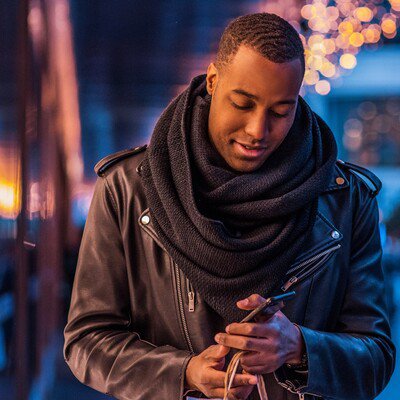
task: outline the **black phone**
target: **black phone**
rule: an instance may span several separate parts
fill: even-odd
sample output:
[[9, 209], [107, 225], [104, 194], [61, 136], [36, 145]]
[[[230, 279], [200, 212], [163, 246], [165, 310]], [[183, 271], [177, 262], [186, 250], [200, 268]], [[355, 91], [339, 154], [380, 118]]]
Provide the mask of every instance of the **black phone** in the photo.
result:
[[292, 299], [296, 295], [295, 291], [291, 291], [280, 295], [274, 296], [268, 298], [259, 306], [248, 314], [245, 318], [240, 321], [240, 323], [254, 321], [257, 317], [273, 315], [279, 310], [283, 308], [284, 304], [284, 301]]

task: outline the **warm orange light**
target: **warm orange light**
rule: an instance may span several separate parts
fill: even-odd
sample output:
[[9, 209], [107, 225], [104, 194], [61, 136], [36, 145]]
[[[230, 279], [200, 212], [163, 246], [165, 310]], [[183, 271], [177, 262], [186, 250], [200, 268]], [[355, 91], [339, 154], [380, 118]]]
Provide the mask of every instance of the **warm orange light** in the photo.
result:
[[317, 13], [316, 14], [316, 10], [315, 6], [309, 4], [302, 7], [301, 12], [302, 17], [309, 20], [315, 17]]
[[336, 71], [335, 65], [328, 61], [327, 61], [325, 62], [324, 62], [320, 71], [322, 75], [323, 75], [326, 77], [332, 77], [335, 75]]
[[19, 212], [19, 203], [17, 193], [17, 189], [15, 185], [11, 182], [2, 179], [0, 182], [0, 217], [14, 219], [16, 218]]
[[323, 41], [323, 45], [325, 49], [326, 54], [331, 54], [335, 52], [336, 48], [335, 41], [332, 39], [324, 39]]
[[310, 28], [311, 29], [315, 31], [327, 33], [329, 30], [329, 24], [323, 19], [319, 17], [316, 17], [309, 20], [308, 24]]
[[355, 33], [352, 33], [349, 39], [349, 43], [353, 46], [356, 47], [360, 47], [363, 45], [364, 41], [364, 37], [361, 33], [357, 32], [353, 32]]
[[322, 56], [318, 55], [314, 55], [310, 57], [309, 57], [306, 62], [307, 62], [307, 66], [311, 68], [313, 70], [319, 70], [322, 66], [324, 58]]
[[316, 55], [324, 56], [326, 54], [326, 50], [323, 44], [324, 43], [317, 43], [313, 45], [311, 49], [313, 54]]
[[348, 16], [353, 12], [356, 7], [355, 5], [350, 2], [343, 2], [338, 6], [340, 11], [343, 15]]
[[389, 33], [383, 32], [383, 34], [386, 38], [391, 39], [395, 38], [397, 34], [397, 33], [396, 29], [393, 33]]
[[400, 11], [400, 0], [389, 0], [390, 3], [392, 8], [396, 11]]
[[312, 70], [308, 69], [309, 70], [306, 70], [304, 77], [304, 83], [307, 85], [315, 85], [319, 80], [319, 75], [317, 71]]
[[349, 44], [349, 37], [345, 35], [341, 34], [336, 39], [335, 43], [337, 47], [343, 49], [348, 48]]
[[308, 44], [311, 48], [312, 47], [317, 44], [322, 43], [324, 38], [324, 35], [318, 34], [314, 34], [310, 36], [308, 40]]
[[344, 21], [340, 23], [338, 27], [339, 32], [343, 35], [347, 35], [348, 36], [352, 34], [354, 30], [353, 24], [351, 22], [347, 21]]
[[338, 22], [336, 21], [331, 21], [330, 26], [330, 30], [333, 31], [337, 31], [338, 29]]
[[19, 183], [20, 171], [20, 164], [18, 160], [16, 144], [13, 142], [6, 142], [2, 141], [0, 144], [0, 217], [11, 219], [16, 219], [20, 211], [20, 187]]
[[380, 26], [376, 24], [371, 24], [368, 28], [363, 30], [362, 33], [367, 43], [376, 43], [380, 40], [381, 34]]
[[388, 18], [388, 19], [383, 20], [381, 24], [382, 30], [384, 33], [389, 34], [393, 34], [396, 30], [396, 24], [393, 20]]
[[352, 69], [356, 66], [357, 62], [356, 57], [352, 54], [348, 53], [344, 53], [340, 58], [340, 64], [343, 68], [348, 69]]
[[331, 7], [327, 7], [326, 11], [327, 17], [330, 21], [335, 21], [338, 17], [339, 19], [339, 12], [338, 8], [334, 6], [329, 6]]
[[[344, 69], [351, 70], [357, 65], [356, 55], [364, 44], [374, 44], [379, 42], [382, 35], [391, 39], [397, 35], [398, 16], [396, 10], [400, 11], [400, 0], [389, 0], [391, 8], [381, 0], [337, 0], [333, 1], [327, 0], [308, 0], [306, 5], [301, 8], [301, 15], [307, 22], [312, 34], [299, 34], [305, 49], [304, 54], [306, 65], [306, 72], [303, 83], [305, 85], [318, 85], [317, 93], [324, 94], [330, 91], [325, 81], [329, 83], [324, 77], [332, 79], [339, 78]], [[288, 6], [282, 1], [281, 4], [282, 13], [287, 13]]]
[[373, 17], [373, 13], [371, 9], [367, 7], [359, 7], [354, 10], [354, 15], [359, 21], [364, 22], [370, 22]]
[[316, 2], [314, 2], [313, 5], [312, 5], [315, 11], [315, 16], [319, 18], [325, 18], [326, 14], [326, 6], [320, 1]]

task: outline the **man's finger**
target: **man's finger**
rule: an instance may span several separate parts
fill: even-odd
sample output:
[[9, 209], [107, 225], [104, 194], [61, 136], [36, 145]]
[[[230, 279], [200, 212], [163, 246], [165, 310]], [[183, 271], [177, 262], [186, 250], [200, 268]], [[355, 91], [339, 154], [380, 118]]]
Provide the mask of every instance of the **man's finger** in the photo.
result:
[[223, 358], [229, 353], [230, 349], [229, 347], [219, 344], [217, 345], [213, 345], [207, 348], [205, 352], [204, 357], [205, 359], [210, 360], [216, 361], [221, 359]]
[[257, 383], [257, 376], [253, 375], [249, 374], [251, 373], [247, 373], [245, 374], [236, 374], [235, 376], [232, 384], [231, 387], [235, 387], [251, 385], [256, 385]]
[[264, 323], [232, 323], [225, 328], [226, 332], [230, 334], [241, 335], [255, 337], [268, 337], [267, 333], [269, 332], [268, 326]]
[[[207, 381], [210, 386], [214, 388], [224, 388], [224, 383], [226, 372], [212, 369], [209, 369], [210, 372], [208, 378], [207, 376]], [[233, 387], [245, 386], [250, 385], [255, 385], [257, 382], [257, 378], [255, 375], [247, 374], [235, 374], [234, 380], [232, 386]]]
[[246, 368], [246, 366], [263, 366], [269, 362], [271, 357], [273, 360], [274, 356], [272, 355], [261, 355], [260, 353], [256, 352], [250, 352], [243, 354], [240, 359], [240, 363], [243, 368]]
[[252, 294], [252, 295], [244, 299], [238, 301], [237, 304], [238, 308], [246, 310], [252, 310], [254, 309], [263, 303], [266, 299], [261, 296], [257, 294]]
[[282, 329], [281, 327], [284, 322], [288, 321], [286, 316], [278, 309], [273, 315], [268, 315], [262, 316], [253, 322], [239, 323], [233, 323], [229, 325], [225, 328], [226, 333], [237, 335], [241, 335], [253, 337], [258, 337], [271, 338], [280, 335]]
[[259, 339], [254, 337], [234, 335], [220, 333], [214, 338], [219, 344], [240, 350], [253, 351], [260, 351], [265, 347], [267, 339], [263, 338], [264, 339]]

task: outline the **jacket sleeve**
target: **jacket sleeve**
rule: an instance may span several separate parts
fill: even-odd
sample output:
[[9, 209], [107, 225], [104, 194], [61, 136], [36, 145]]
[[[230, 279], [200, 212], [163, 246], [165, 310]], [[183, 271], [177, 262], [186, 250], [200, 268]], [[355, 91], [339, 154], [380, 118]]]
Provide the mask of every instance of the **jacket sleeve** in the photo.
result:
[[395, 349], [391, 339], [390, 327], [388, 322], [383, 273], [381, 263], [381, 249], [377, 200], [370, 196], [363, 183], [358, 182], [358, 198], [356, 195], [356, 212], [353, 217], [352, 245], [349, 266], [349, 273], [345, 297], [336, 327], [335, 332], [323, 332], [300, 326], [305, 343], [308, 357], [308, 372], [303, 379], [300, 374], [290, 376], [287, 369], [281, 368], [275, 372], [275, 377], [280, 384], [290, 390], [300, 393], [310, 393], [327, 399], [344, 400], [365, 400], [375, 398], [386, 386], [393, 372], [395, 364]]
[[[101, 392], [126, 400], [160, 398], [160, 393], [164, 399], [179, 399], [183, 396], [185, 372], [191, 354], [187, 351], [179, 350], [171, 346], [157, 346], [140, 339], [139, 333], [133, 331], [131, 324], [129, 296], [126, 267], [115, 202], [105, 177], [97, 180], [81, 243], [67, 324], [64, 330], [64, 357], [71, 370], [79, 381]], [[112, 288], [124, 288], [117, 291]]]

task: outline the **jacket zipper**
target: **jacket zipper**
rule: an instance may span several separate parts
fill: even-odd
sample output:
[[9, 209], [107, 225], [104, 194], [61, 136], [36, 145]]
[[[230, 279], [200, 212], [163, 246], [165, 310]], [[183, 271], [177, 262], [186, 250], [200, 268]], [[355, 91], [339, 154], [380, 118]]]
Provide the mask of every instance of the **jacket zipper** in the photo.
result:
[[188, 308], [189, 312], [194, 312], [195, 310], [195, 293], [192, 285], [188, 278], [186, 278], [186, 281], [188, 293]]
[[188, 347], [192, 354], [194, 351], [189, 335], [189, 333], [187, 323], [184, 311], [184, 306], [182, 293], [181, 288], [181, 283], [180, 274], [179, 268], [176, 263], [174, 263], [176, 282], [177, 286], [177, 290], [179, 309], [182, 325], [185, 337]]
[[[302, 262], [297, 266], [288, 271], [291, 272], [291, 271], [295, 273], [281, 288], [283, 292], [287, 291], [291, 286], [298, 282], [299, 282], [312, 274], [322, 266], [333, 254], [337, 250], [342, 246], [339, 244], [327, 249], [316, 255]], [[301, 390], [295, 390], [292, 383], [286, 380], [287, 385], [283, 384], [280, 385], [284, 387], [289, 390], [289, 391], [298, 395], [299, 400], [305, 400], [305, 395], [309, 394], [313, 396], [317, 396], [315, 394], [304, 392], [299, 391]], [[317, 259], [318, 261], [313, 267], [307, 270], [307, 266], [312, 263], [316, 261]]]
[[[301, 281], [314, 272], [320, 267], [321, 267], [326, 260], [332, 255], [334, 251], [338, 250], [342, 246], [339, 244], [326, 250], [314, 256], [309, 259], [304, 261], [297, 266], [294, 270], [299, 271], [289, 278], [281, 288], [282, 291], [285, 292], [294, 284]], [[321, 258], [312, 268], [308, 269], [304, 268], [318, 259]]]

